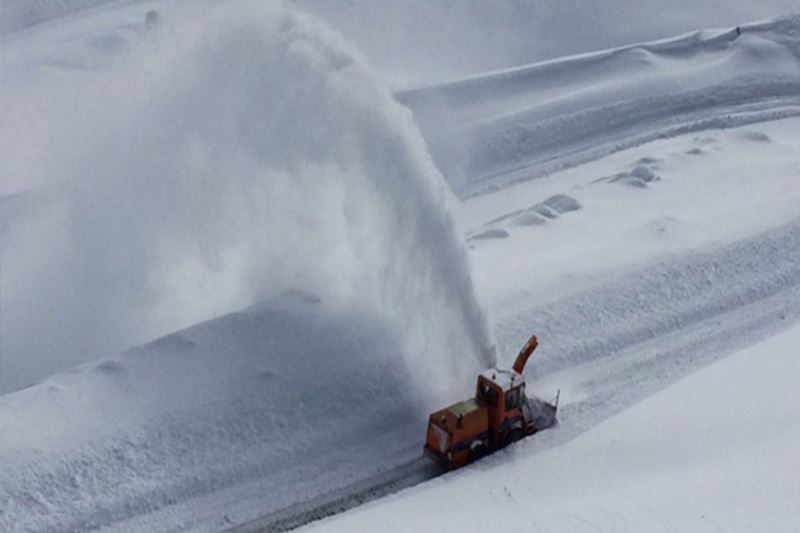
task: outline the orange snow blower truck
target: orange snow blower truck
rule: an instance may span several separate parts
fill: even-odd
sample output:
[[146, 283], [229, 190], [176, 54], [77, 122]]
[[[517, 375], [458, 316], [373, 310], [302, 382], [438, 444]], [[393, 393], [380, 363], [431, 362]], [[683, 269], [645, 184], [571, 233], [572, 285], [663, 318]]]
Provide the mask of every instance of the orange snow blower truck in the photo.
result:
[[537, 338], [533, 335], [520, 352], [511, 370], [492, 369], [481, 373], [478, 378], [474, 397], [430, 414], [424, 453], [449, 470], [461, 467], [524, 437], [550, 427], [556, 423], [558, 395], [552, 404], [526, 394], [523, 370], [530, 356], [538, 345]]

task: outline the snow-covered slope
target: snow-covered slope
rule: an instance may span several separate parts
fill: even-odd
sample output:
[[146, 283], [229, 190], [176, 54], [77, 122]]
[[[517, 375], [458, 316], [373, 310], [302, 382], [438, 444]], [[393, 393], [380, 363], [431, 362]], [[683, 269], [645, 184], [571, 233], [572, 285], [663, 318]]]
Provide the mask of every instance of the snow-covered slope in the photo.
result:
[[798, 12], [797, 3], [791, 0], [674, 0], [667, 2], [655, 0], [517, 0], [489, 3], [483, 0], [376, 0], [296, 0], [299, 5], [319, 15], [360, 47], [374, 66], [396, 85], [407, 86], [426, 82], [443, 81], [471, 74], [670, 36], [704, 27], [733, 26], [747, 22]]
[[[293, 0], [294, 4], [319, 16], [360, 48], [381, 76], [397, 86], [413, 86], [422, 83], [438, 82], [496, 69], [669, 36], [703, 27], [728, 26], [798, 12], [795, 0], [674, 0], [670, 2], [655, 0], [518, 0], [488, 3], [482, 0], [426, 0]], [[0, 35], [77, 13], [88, 8], [99, 10], [137, 4], [161, 10], [166, 3], [128, 0], [0, 0]]]
[[[471, 245], [475, 280], [494, 317], [511, 317], [532, 306], [545, 304], [649, 265], [690, 253], [683, 268], [687, 273], [698, 260], [697, 253], [756, 236], [775, 227], [791, 222], [797, 215], [800, 202], [800, 119], [795, 118], [724, 130], [713, 129], [660, 140], [536, 180], [526, 181], [466, 200], [458, 211]], [[734, 261], [720, 261], [723, 266], [713, 267], [708, 275], [721, 275], [726, 267], [735, 270], [716, 286], [721, 295], [734, 293], [736, 271], [748, 262], [773, 256], [770, 252], [754, 249]], [[539, 328], [547, 328], [553, 316], [534, 318]], [[578, 321], [590, 322], [588, 314]], [[675, 295], [667, 292], [669, 303]]]
[[413, 109], [440, 167], [460, 195], [468, 195], [519, 180], [530, 179], [637, 144], [681, 132], [736, 125], [776, 117], [797, 115], [800, 105], [800, 45], [796, 36], [800, 30], [800, 17], [716, 31], [695, 32], [680, 37], [530, 65], [444, 84], [399, 93], [399, 98]]
[[[247, 490], [233, 491], [228, 499], [256, 498], [250, 507], [267, 511], [372, 473], [377, 462], [387, 469], [409, 456], [408, 438], [425, 417], [419, 394], [403, 358], [403, 343], [390, 323], [381, 323], [368, 311], [356, 312], [319, 301], [314, 295], [292, 292], [256, 308], [230, 315], [169, 336], [116, 357], [102, 359], [48, 379], [28, 389], [0, 397], [0, 531], [84, 531], [214, 492], [220, 500], [228, 487], [245, 485]], [[227, 509], [198, 500], [179, 520], [188, 525], [192, 516], [209, 530], [220, 524]], [[371, 462], [358, 461], [359, 455], [371, 458]]]
[[[759, 349], [759, 371], [752, 355], [712, 364], [800, 320], [800, 167], [798, 113], [800, 21], [796, 18], [707, 32], [526, 66], [402, 92], [451, 184], [467, 199], [455, 204], [409, 115], [381, 83], [403, 71], [374, 43], [379, 26], [358, 22], [391, 16], [406, 45], [415, 35], [407, 21], [465, 10], [454, 31], [527, 27], [518, 10], [544, 3], [508, 2], [489, 22], [472, 3], [428, 4], [414, 13], [406, 3], [322, 3], [309, 0], [298, 5], [320, 12], [358, 43], [380, 72], [370, 72], [354, 50], [326, 28], [291, 9], [257, 2], [195, 3], [140, 2], [106, 5], [3, 37], [0, 59], [3, 120], [0, 124], [0, 225], [3, 366], [0, 385], [12, 390], [56, 372], [30, 387], [0, 396], [0, 531], [215, 531], [265, 515], [300, 512], [298, 524], [431, 477], [417, 460], [426, 412], [469, 393], [476, 369], [491, 362], [490, 337], [472, 285], [493, 315], [500, 361], [507, 364], [526, 336], [537, 332], [543, 345], [528, 370], [532, 389], [546, 397], [562, 389], [560, 426], [479, 464], [324, 528], [352, 530], [400, 527], [447, 529], [442, 492], [456, 496], [468, 530], [486, 516], [504, 514], [502, 525], [539, 525], [568, 530], [629, 520], [647, 530], [643, 507], [613, 507], [617, 500], [667, 480], [671, 491], [642, 503], [673, 510], [698, 471], [721, 484], [735, 476], [762, 484], [762, 473], [726, 464], [743, 458], [772, 473], [755, 446], [768, 446], [782, 464], [797, 444], [791, 409], [780, 411], [788, 436], [752, 440], [714, 411], [737, 401], [761, 407], [760, 388], [786, 375], [773, 394], [791, 406], [794, 367], [782, 347], [796, 344], [796, 330]], [[665, 34], [673, 20], [702, 14], [708, 2], [684, 14], [672, 4], [635, 27], [643, 39]], [[665, 443], [649, 434], [664, 427], [684, 437], [672, 457], [631, 452]], [[598, 2], [612, 20], [606, 38], [635, 28], [618, 22], [620, 3]], [[595, 42], [573, 32], [575, 24], [551, 24], [564, 45]], [[690, 507], [677, 524], [687, 530], [704, 528], [704, 509]], [[773, 527], [797, 522], [786, 500], [776, 499]], [[703, 389], [715, 393], [690, 423], [680, 423]], [[750, 17], [779, 3], [725, 3]], [[482, 68], [507, 53], [462, 51]], [[753, 374], [734, 391], [708, 383]], [[598, 23], [595, 14], [560, 3], [565, 13]], [[738, 499], [720, 491], [710, 503], [722, 509]], [[644, 400], [704, 367], [702, 375]], [[742, 424], [755, 425], [755, 410], [744, 407]], [[409, 505], [424, 512], [419, 522], [408, 522]], [[316, 508], [329, 495], [346, 505]], [[47, 16], [51, 3], [26, 4]], [[601, 505], [616, 511], [614, 519], [595, 511]], [[614, 448], [631, 427], [627, 448]], [[519, 495], [531, 490], [540, 508]], [[82, 5], [63, 0], [64, 12]], [[123, 350], [165, 333], [162, 339]]]
[[306, 530], [331, 532], [363, 530], [436, 532], [443, 531], [526, 530], [573, 532], [593, 531], [794, 532], [800, 522], [800, 463], [795, 452], [800, 444], [800, 417], [794, 401], [800, 370], [797, 348], [800, 343], [800, 329], [796, 328], [750, 347], [650, 397], [559, 448], [536, 454], [536, 442], [524, 441], [468, 470], [450, 475]]
[[[3, 426], [4, 515], [11, 530], [23, 524], [34, 531], [107, 525], [106, 531], [215, 531], [363, 479], [392, 475], [391, 467], [416, 457], [425, 413], [437, 404], [418, 399], [390, 325], [296, 292], [254, 309], [193, 328], [110, 360], [101, 361], [3, 398]], [[536, 461], [576, 446], [592, 426], [680, 378], [800, 319], [800, 227], [791, 211], [797, 200], [790, 194], [798, 177], [797, 120], [704, 135], [705, 154], [685, 153], [696, 142], [691, 135], [651, 145], [544, 179], [518, 185], [508, 192], [521, 203], [549, 194], [548, 188], [578, 181], [568, 191], [581, 205], [539, 225], [508, 225], [506, 239], [471, 240], [481, 287], [500, 318], [497, 331], [503, 361], [507, 364], [522, 336], [535, 330], [543, 341], [529, 373], [534, 391], [546, 395], [562, 389], [561, 426], [460, 474], [446, 476], [431, 486], [470, 499], [482, 473], [491, 476], [505, 460]], [[643, 156], [644, 151], [662, 158], [661, 179], [642, 189], [623, 179], [581, 188], [582, 172], [605, 172]], [[518, 208], [500, 192], [466, 201], [464, 212], [480, 219]], [[551, 488], [568, 494], [598, 463], [562, 460], [571, 465], [569, 481]], [[705, 178], [718, 196], [687, 205], [680, 191]], [[728, 174], [719, 159], [742, 162], [750, 157], [766, 179]], [[368, 527], [397, 515], [391, 501], [375, 518], [355, 513], [353, 520]], [[688, 223], [693, 216], [705, 228], [716, 222], [729, 230], [703, 238]], [[745, 189], [753, 201], [753, 211], [740, 220], [741, 206], [730, 200]], [[606, 230], [619, 234], [604, 252], [579, 244], [604, 241]], [[547, 252], [544, 242], [574, 241], [576, 248]], [[554, 272], [545, 277], [535, 260], [546, 256]], [[644, 518], [625, 507], [618, 514], [634, 521]], [[517, 263], [516, 276], [506, 279], [509, 259]], [[515, 478], [521, 491], [541, 486]], [[42, 433], [29, 428], [30, 419], [42, 420]], [[772, 210], [757, 208], [760, 194]], [[620, 221], [619, 210], [626, 212], [627, 228]], [[675, 224], [665, 222], [664, 213], [672, 213]], [[514, 468], [542, 469], [541, 463]], [[718, 177], [703, 176], [717, 166]], [[345, 520], [343, 529], [360, 528]], [[563, 200], [545, 205], [575, 205]], [[492, 281], [507, 284], [502, 291]], [[515, 290], [517, 300], [505, 300]], [[621, 493], [629, 488], [618, 480]]]

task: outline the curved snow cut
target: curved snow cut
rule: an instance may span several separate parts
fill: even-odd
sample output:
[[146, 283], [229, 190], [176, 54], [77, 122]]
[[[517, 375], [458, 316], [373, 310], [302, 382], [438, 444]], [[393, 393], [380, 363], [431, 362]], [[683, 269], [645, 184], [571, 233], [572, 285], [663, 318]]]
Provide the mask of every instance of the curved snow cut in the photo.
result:
[[442, 170], [459, 194], [465, 196], [496, 189], [520, 180], [531, 179], [660, 137], [715, 127], [727, 127], [800, 114], [800, 84], [798, 32], [800, 16], [726, 30], [696, 32], [675, 38], [549, 61], [400, 93], [398, 97], [412, 108]]
[[[492, 362], [491, 338], [473, 292], [463, 243], [448, 210], [450, 195], [406, 109], [396, 103], [339, 39], [315, 22], [282, 6], [235, 2], [216, 8], [187, 6], [164, 21], [157, 38], [135, 43], [108, 68], [66, 77], [70, 104], [47, 115], [46, 153], [26, 167], [44, 183], [37, 211], [9, 228], [2, 282], [3, 313], [3, 348], [6, 388], [18, 387], [58, 369], [121, 349], [253, 304], [296, 286], [346, 308], [366, 309], [395, 328], [403, 342], [402, 356], [414, 373], [414, 391], [443, 399], [470, 382], [474, 371]], [[320, 364], [329, 364], [327, 355], [319, 354]]]

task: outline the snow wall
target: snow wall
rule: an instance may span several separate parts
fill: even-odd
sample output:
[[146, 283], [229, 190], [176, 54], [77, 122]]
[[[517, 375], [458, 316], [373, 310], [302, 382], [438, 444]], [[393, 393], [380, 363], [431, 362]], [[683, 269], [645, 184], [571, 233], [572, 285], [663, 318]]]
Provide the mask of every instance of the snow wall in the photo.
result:
[[[447, 208], [451, 196], [407, 110], [396, 103], [338, 37], [314, 21], [281, 5], [243, 1], [201, 10], [188, 6], [175, 18], [163, 17], [162, 26], [101, 68], [85, 64], [58, 72], [57, 90], [33, 92], [6, 77], [3, 88], [12, 113], [2, 137], [10, 175], [26, 174], [37, 187], [25, 215], [14, 222], [5, 238], [2, 281], [4, 389], [18, 388], [51, 372], [260, 302], [289, 289], [300, 289], [347, 308], [365, 309], [391, 324], [405, 344], [401, 349], [418, 389], [443, 397], [470, 385], [476, 369], [493, 363], [493, 348], [485, 319], [474, 297], [465, 250]], [[12, 140], [25, 150], [10, 150]]]

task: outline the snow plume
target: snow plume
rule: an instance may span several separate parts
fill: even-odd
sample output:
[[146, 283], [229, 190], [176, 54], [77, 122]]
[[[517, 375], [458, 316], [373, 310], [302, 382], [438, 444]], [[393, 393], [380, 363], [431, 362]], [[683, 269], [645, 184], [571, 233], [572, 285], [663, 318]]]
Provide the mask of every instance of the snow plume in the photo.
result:
[[318, 23], [282, 5], [251, 2], [230, 2], [164, 22], [158, 33], [99, 71], [82, 72], [63, 100], [70, 102], [48, 117], [45, 158], [30, 167], [42, 170], [43, 186], [31, 214], [13, 225], [5, 245], [3, 277], [3, 350], [6, 357], [6, 388], [18, 386], [47, 373], [262, 301], [290, 289], [302, 289], [343, 307], [364, 309], [390, 322], [407, 344], [402, 349], [419, 388], [442, 396], [470, 383], [475, 369], [493, 363], [493, 347], [485, 319], [475, 299], [463, 244], [447, 208], [452, 198], [407, 110], [395, 102], [342, 42]]

